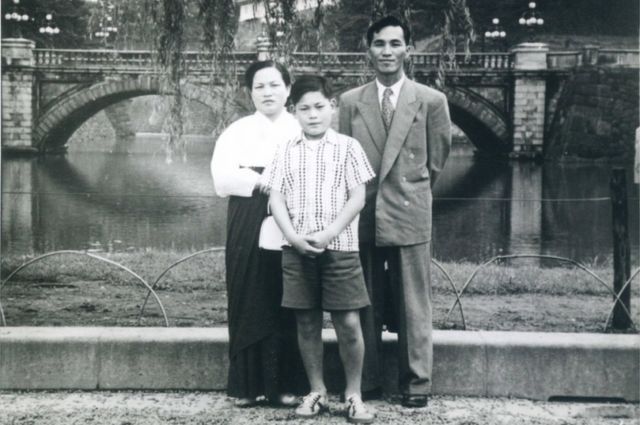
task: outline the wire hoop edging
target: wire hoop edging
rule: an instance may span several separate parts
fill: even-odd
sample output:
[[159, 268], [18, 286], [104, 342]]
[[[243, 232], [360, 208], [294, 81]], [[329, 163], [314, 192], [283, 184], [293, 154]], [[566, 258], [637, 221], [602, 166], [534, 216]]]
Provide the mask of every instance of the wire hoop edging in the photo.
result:
[[138, 319], [138, 324], [140, 324], [144, 311], [150, 295], [156, 286], [169, 270], [181, 263], [189, 259], [198, 255], [210, 252], [214, 252], [225, 251], [225, 247], [215, 247], [196, 252], [184, 257], [173, 263], [162, 272], [160, 274], [155, 280], [149, 289], [146, 296], [144, 301], [141, 307]]
[[[456, 302], [459, 308], [461, 318], [462, 322], [462, 329], [466, 331], [466, 324], [461, 298], [460, 300], [460, 295], [452, 279], [449, 274], [441, 264], [432, 258], [431, 262], [441, 271], [448, 281], [454, 292], [456, 297]], [[449, 314], [444, 319], [448, 318]]]
[[[640, 268], [638, 268], [630, 277], [625, 283], [617, 294], [614, 293], [614, 300], [612, 304], [611, 308], [605, 322], [605, 331], [609, 330], [609, 324], [612, 319], [613, 312], [617, 303], [620, 302], [620, 298], [622, 294], [632, 281], [640, 272]], [[623, 303], [620, 303], [630, 320], [632, 326], [635, 330], [636, 328], [635, 324], [630, 316], [630, 314]]]
[[6, 322], [3, 309], [2, 307], [1, 298], [0, 296], [0, 318], [1, 324], [2, 326], [6, 326]]
[[[156, 279], [151, 286], [151, 289], [154, 289], [163, 277], [172, 269], [178, 265], [196, 256], [211, 252], [221, 252], [225, 251], [225, 247], [215, 247], [203, 250], [202, 250], [184, 257], [173, 263], [162, 272]], [[441, 271], [452, 288], [458, 302], [459, 309], [462, 322], [463, 329], [466, 329], [466, 323], [464, 315], [462, 303], [459, 297], [459, 293], [455, 284], [446, 269], [434, 259], [431, 259], [432, 263]], [[148, 291], [147, 295], [140, 310], [140, 314], [138, 319], [138, 323], [140, 322], [150, 294], [152, 292]]]
[[[165, 310], [163, 305], [157, 294], [144, 279], [130, 269], [116, 262], [87, 252], [71, 250], [62, 250], [60, 251], [56, 251], [44, 254], [28, 261], [21, 265], [12, 272], [9, 275], [5, 280], [0, 283], [0, 294], [4, 285], [16, 274], [27, 266], [45, 258], [56, 255], [71, 254], [84, 255], [107, 263], [115, 266], [125, 271], [133, 276], [139, 281], [152, 293], [162, 312], [166, 327], [170, 327]], [[5, 317], [0, 303], [0, 310], [2, 321], [2, 326], [6, 326]]]
[[[465, 283], [460, 291], [460, 299], [472, 280], [482, 268], [497, 261], [501, 260], [519, 258], [533, 258], [550, 259], [558, 261], [562, 261], [570, 263], [589, 274], [599, 282], [608, 290], [611, 295], [616, 296], [616, 292], [605, 283], [599, 276], [589, 269], [576, 261], [569, 258], [549, 255], [531, 254], [513, 254], [509, 255], [496, 256], [480, 265], [474, 270]], [[631, 315], [626, 306], [622, 305], [625, 313], [633, 325], [633, 321]], [[447, 313], [445, 320], [448, 318], [458, 302], [458, 300], [456, 300]]]

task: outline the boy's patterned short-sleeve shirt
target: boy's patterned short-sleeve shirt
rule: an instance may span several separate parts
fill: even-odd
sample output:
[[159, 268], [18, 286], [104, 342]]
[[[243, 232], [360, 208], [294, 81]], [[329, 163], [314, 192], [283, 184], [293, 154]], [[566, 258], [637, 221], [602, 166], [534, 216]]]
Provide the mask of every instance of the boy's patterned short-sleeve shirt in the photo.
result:
[[[359, 142], [355, 139], [328, 129], [324, 137], [319, 141], [311, 142], [305, 139], [302, 133], [297, 137], [280, 146], [272, 163], [263, 173], [263, 183], [271, 189], [281, 192], [285, 197], [287, 207], [292, 224], [298, 234], [304, 235], [323, 230], [333, 222], [348, 200], [348, 191], [355, 187], [372, 179], [375, 174]], [[328, 246], [327, 249], [341, 251], [358, 251], [358, 215]]]

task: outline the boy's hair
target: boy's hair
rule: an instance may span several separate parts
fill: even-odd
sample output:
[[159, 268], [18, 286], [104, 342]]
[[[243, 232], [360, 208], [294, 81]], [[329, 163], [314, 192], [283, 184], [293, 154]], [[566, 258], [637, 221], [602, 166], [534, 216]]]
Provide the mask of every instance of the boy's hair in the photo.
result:
[[287, 87], [291, 85], [291, 78], [287, 68], [283, 65], [277, 62], [270, 60], [266, 60], [264, 61], [258, 61], [251, 64], [245, 72], [244, 78], [246, 86], [251, 92], [252, 89], [253, 81], [256, 73], [261, 70], [267, 68], [272, 67], [278, 70], [281, 75], [284, 82]]
[[409, 45], [411, 35], [410, 30], [406, 24], [402, 21], [394, 16], [390, 15], [382, 18], [370, 25], [367, 31], [366, 37], [367, 39], [367, 46], [371, 46], [372, 41], [375, 33], [379, 32], [384, 28], [390, 26], [397, 26], [401, 27], [403, 31], [405, 44]]
[[292, 86], [290, 94], [291, 104], [296, 105], [305, 94], [311, 92], [321, 92], [326, 99], [331, 99], [333, 96], [332, 88], [328, 80], [321, 76], [309, 75], [298, 77]]

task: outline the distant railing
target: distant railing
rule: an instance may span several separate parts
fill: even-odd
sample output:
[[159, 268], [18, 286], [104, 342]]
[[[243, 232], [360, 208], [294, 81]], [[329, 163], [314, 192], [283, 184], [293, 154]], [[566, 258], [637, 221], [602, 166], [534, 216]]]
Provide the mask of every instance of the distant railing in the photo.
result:
[[640, 51], [629, 49], [595, 49], [591, 51], [586, 50], [582, 51], [557, 51], [549, 52], [547, 56], [547, 64], [549, 69], [560, 69], [577, 67], [588, 64], [595, 65], [617, 66], [624, 67], [640, 68]]
[[638, 50], [620, 49], [600, 49], [598, 56], [598, 64], [603, 65], [625, 66], [637, 68], [640, 67], [640, 53]]
[[570, 68], [576, 67], [582, 65], [582, 53], [579, 51], [559, 51], [555, 52], [549, 52], [547, 56], [547, 65], [549, 69]]

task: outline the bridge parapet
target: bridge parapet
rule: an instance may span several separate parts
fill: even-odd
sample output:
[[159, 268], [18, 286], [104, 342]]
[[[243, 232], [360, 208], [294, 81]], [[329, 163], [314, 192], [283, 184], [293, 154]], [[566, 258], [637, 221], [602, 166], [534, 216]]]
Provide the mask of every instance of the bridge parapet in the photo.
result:
[[[102, 50], [40, 49], [34, 49], [34, 65], [38, 68], [54, 68], [116, 70], [155, 72], [155, 52], [146, 50], [132, 51]], [[640, 68], [640, 54], [638, 50], [626, 49], [600, 49], [591, 45], [591, 49], [567, 51], [552, 51], [547, 54], [547, 67], [551, 70], [569, 69], [589, 64]], [[439, 68], [442, 61], [454, 63], [446, 63], [454, 70], [509, 70], [514, 68], [514, 52], [483, 52], [466, 55], [462, 53], [457, 54], [451, 58], [442, 58], [439, 53], [413, 53], [411, 57], [415, 71], [431, 71]], [[295, 67], [338, 70], [345, 72], [362, 72], [362, 68], [367, 66], [365, 53], [343, 52], [295, 52], [290, 56]], [[211, 53], [190, 51], [183, 53], [184, 63], [190, 72], [196, 71], [210, 72], [213, 57]], [[240, 72], [256, 59], [256, 52], [234, 52], [233, 59]]]
[[[131, 72], [159, 72], [156, 68], [156, 53], [152, 51], [129, 51], [107, 50], [39, 49], [34, 49], [35, 66], [42, 69], [70, 69], [75, 71], [82, 70], [98, 70], [105, 71], [109, 70]], [[213, 60], [213, 54], [201, 52], [184, 52], [183, 56], [184, 64], [189, 72], [196, 71], [211, 71], [211, 64]], [[234, 56], [235, 65], [245, 67], [255, 60], [256, 56], [255, 52], [236, 52]]]
[[548, 53], [547, 58], [547, 65], [549, 69], [568, 69], [588, 65], [614, 66], [621, 67], [640, 68], [640, 53], [638, 50], [626, 49], [599, 49], [598, 46], [586, 46], [584, 50], [562, 51], [553, 51]]
[[[95, 69], [128, 71], [155, 72], [155, 51], [83, 50], [59, 49], [34, 49], [35, 67], [43, 69], [51, 68], [56, 69], [91, 70]], [[411, 55], [414, 69], [420, 71], [437, 69], [443, 60], [451, 63], [453, 69], [473, 69], [488, 70], [492, 69], [507, 70], [513, 67], [512, 54], [501, 52], [457, 54], [453, 57], [443, 59], [439, 53], [415, 53]], [[324, 70], [333, 69], [345, 72], [362, 72], [362, 68], [367, 66], [366, 53], [336, 52], [295, 52], [290, 56], [295, 67], [306, 67]], [[184, 62], [189, 72], [198, 71], [211, 71], [213, 58], [211, 53], [189, 51], [183, 53]], [[242, 70], [256, 59], [256, 52], [234, 52], [233, 59], [237, 67]]]

